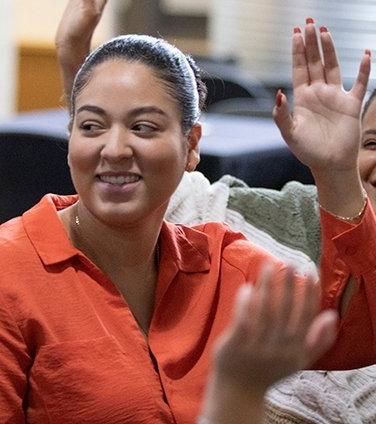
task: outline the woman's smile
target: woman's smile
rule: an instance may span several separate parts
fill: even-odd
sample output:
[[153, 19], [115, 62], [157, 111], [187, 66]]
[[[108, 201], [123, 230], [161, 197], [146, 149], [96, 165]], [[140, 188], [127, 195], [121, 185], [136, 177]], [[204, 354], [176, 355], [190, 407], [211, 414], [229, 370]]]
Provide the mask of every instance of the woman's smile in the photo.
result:
[[69, 147], [69, 162], [73, 181], [82, 202], [91, 213], [102, 221], [119, 226], [140, 223], [150, 215], [162, 219], [170, 197], [175, 190], [186, 168], [188, 159], [189, 143], [181, 128], [181, 115], [174, 98], [166, 92], [165, 86], [151, 68], [142, 64], [111, 60], [99, 65], [95, 68], [89, 81], [77, 97], [76, 110]]
[[[126, 194], [128, 195], [134, 192], [142, 179], [140, 175], [128, 173], [120, 174], [100, 174], [95, 177], [98, 183], [98, 188], [105, 194], [113, 194], [117, 195]], [[123, 200], [127, 200], [124, 197]]]

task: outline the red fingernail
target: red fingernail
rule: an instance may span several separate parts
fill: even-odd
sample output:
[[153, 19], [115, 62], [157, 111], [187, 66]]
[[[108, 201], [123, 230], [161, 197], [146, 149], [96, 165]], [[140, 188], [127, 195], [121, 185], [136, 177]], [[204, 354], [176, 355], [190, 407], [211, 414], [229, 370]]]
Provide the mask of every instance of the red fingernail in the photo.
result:
[[371, 51], [368, 49], [366, 49], [365, 52], [365, 54], [371, 57]]
[[319, 29], [321, 33], [325, 33], [329, 31], [328, 30], [327, 27], [323, 26], [322, 25]]
[[282, 102], [282, 90], [280, 89], [279, 88], [276, 95], [276, 99], [275, 103], [278, 108], [281, 106]]
[[293, 33], [301, 33], [301, 29], [299, 27], [295, 27], [294, 26]]
[[306, 18], [306, 24], [314, 24], [314, 19], [310, 17]]

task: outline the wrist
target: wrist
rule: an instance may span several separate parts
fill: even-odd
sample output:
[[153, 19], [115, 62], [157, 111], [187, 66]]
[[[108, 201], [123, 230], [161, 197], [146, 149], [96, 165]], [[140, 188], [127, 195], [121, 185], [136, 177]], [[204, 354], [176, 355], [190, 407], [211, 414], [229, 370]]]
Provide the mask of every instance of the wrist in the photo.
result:
[[358, 168], [358, 164], [356, 160], [354, 162], [344, 167], [337, 167], [334, 165], [328, 164], [325, 166], [320, 168], [314, 167], [310, 167], [311, 172], [315, 179], [319, 180], [336, 179], [340, 180], [340, 178], [351, 178], [359, 173]]
[[60, 44], [55, 43], [57, 55], [60, 60], [64, 60], [64, 62], [74, 62], [78, 60], [75, 58], [81, 58], [86, 56], [90, 51], [91, 40], [87, 41], [80, 40], [79, 42], [64, 42]]
[[224, 424], [261, 423], [264, 415], [264, 401], [265, 391], [261, 390], [252, 390], [246, 389], [233, 380], [227, 379], [215, 372], [209, 382], [207, 389], [201, 417], [199, 421], [210, 424]]
[[366, 195], [361, 183], [359, 172], [357, 167], [351, 169], [338, 171], [339, 170], [330, 170], [317, 173], [313, 173], [318, 192], [319, 205], [326, 211], [336, 216], [345, 218], [358, 217], [365, 206]]
[[82, 65], [86, 57], [90, 51], [90, 42], [87, 46], [82, 46], [82, 42], [79, 48], [71, 46], [65, 44], [61, 47], [57, 49], [57, 57], [60, 70], [64, 80], [68, 77], [68, 80], [73, 82], [74, 77]]
[[356, 224], [360, 222], [364, 214], [366, 209], [368, 196], [367, 193], [363, 187], [363, 204], [356, 214], [353, 214], [350, 216], [339, 215], [326, 209], [322, 204], [319, 204], [321, 210], [322, 210], [340, 220], [346, 222], [353, 224]]

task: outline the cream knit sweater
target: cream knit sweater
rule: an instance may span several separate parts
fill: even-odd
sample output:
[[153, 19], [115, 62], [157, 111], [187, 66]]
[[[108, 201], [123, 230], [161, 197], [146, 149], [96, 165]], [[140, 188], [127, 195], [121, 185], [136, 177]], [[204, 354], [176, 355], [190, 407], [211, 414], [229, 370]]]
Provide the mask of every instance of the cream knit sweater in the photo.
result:
[[[316, 270], [320, 254], [320, 230], [316, 191], [314, 186], [305, 186], [296, 182], [290, 182], [280, 191], [250, 188], [241, 181], [227, 175], [213, 185], [199, 172], [185, 174], [170, 203], [166, 216], [169, 221], [191, 225], [209, 221], [223, 221], [236, 231], [241, 231], [250, 241], [264, 248], [283, 260], [294, 263], [300, 273]], [[280, 382], [268, 392], [266, 423], [314, 423], [325, 424], [329, 423], [348, 424], [368, 423], [376, 424], [376, 365], [358, 370], [333, 372], [307, 371], [298, 373]]]

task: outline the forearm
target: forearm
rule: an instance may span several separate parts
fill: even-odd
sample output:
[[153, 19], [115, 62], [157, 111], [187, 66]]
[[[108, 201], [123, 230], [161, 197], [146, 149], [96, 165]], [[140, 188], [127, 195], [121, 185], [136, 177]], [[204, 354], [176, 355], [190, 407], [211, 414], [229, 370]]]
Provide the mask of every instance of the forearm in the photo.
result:
[[[354, 225], [359, 223], [365, 207], [365, 197], [357, 168], [355, 168], [349, 171], [339, 172], [327, 172], [315, 175], [315, 180], [317, 184], [319, 201], [321, 206], [325, 210], [349, 223]], [[349, 278], [342, 294], [339, 311], [341, 316], [345, 314], [351, 299], [357, 289], [353, 279]], [[324, 226], [323, 231], [326, 231]]]
[[90, 51], [90, 40], [86, 41], [88, 42], [82, 43], [82, 42], [75, 44], [71, 44], [67, 42], [60, 44], [56, 43], [57, 55], [59, 66], [60, 72], [63, 82], [64, 93], [66, 98], [66, 102], [69, 106], [70, 95], [74, 80], [76, 74], [80, 68], [86, 57]]
[[321, 218], [323, 233], [323, 256], [321, 265], [322, 303], [322, 308], [334, 308], [340, 311], [341, 319], [336, 345], [313, 367], [321, 369], [342, 369], [366, 366], [374, 362], [375, 355], [373, 334], [375, 334], [376, 322], [373, 312], [376, 306], [375, 288], [376, 284], [376, 265], [374, 252], [376, 248], [376, 223], [373, 211], [368, 201], [360, 222], [355, 225], [344, 222], [321, 210]]
[[80, 67], [89, 53], [92, 37], [96, 27], [101, 18], [107, 0], [69, 0], [66, 7], [57, 30], [55, 38], [55, 43], [57, 51], [57, 56], [64, 85], [64, 90], [67, 102], [69, 105], [70, 94], [75, 76]]

